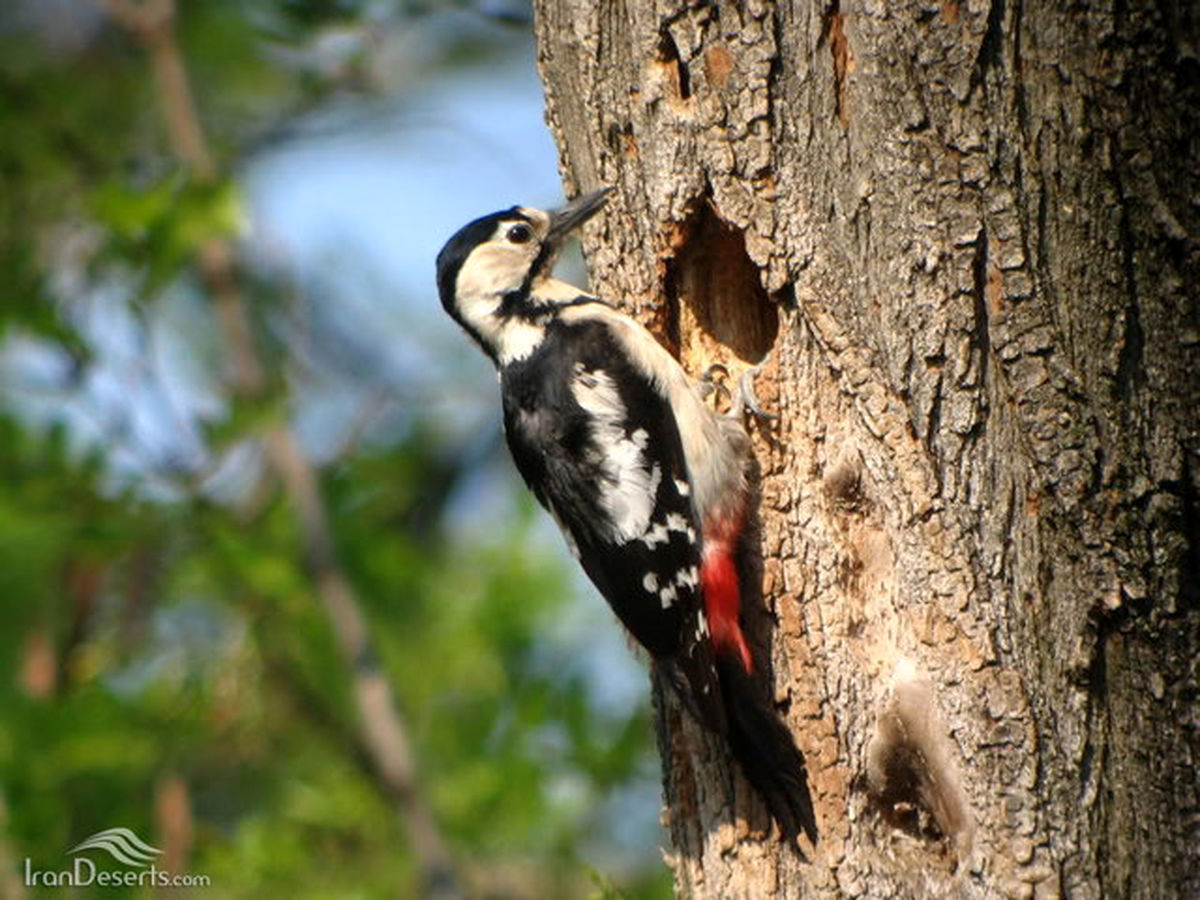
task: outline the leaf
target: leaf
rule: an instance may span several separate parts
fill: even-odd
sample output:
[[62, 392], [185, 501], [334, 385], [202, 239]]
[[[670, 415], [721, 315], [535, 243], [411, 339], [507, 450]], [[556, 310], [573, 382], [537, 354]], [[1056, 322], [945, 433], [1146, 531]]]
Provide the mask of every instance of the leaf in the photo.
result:
[[234, 237], [244, 229], [247, 219], [243, 197], [235, 182], [228, 179], [211, 182], [197, 182], [178, 171], [144, 188], [137, 188], [121, 181], [107, 181], [92, 193], [90, 207], [92, 214], [109, 232], [108, 251], [146, 274], [145, 293], [153, 293], [193, 260], [203, 246], [212, 241]]

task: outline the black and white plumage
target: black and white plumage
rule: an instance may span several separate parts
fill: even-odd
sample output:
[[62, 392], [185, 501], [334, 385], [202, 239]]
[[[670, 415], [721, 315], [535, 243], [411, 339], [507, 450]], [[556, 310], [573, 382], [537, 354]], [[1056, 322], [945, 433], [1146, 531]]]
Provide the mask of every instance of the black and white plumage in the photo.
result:
[[708, 651], [708, 624], [700, 597], [701, 531], [692, 504], [682, 443], [668, 404], [626, 360], [605, 320], [587, 315], [576, 321], [559, 317], [547, 324], [547, 334], [539, 351], [506, 367], [502, 375], [505, 430], [517, 468], [542, 504], [556, 520], [585, 571], [629, 631], [656, 660], [668, 661], [690, 685], [684, 699], [712, 726], [720, 729], [723, 712]]
[[492, 360], [500, 374], [506, 437], [517, 468], [532, 491], [558, 523], [574, 555], [630, 633], [646, 649], [692, 714], [709, 729], [725, 736], [748, 777], [767, 801], [785, 836], [816, 833], [801, 754], [758, 683], [753, 657], [740, 628], [740, 591], [735, 557], [746, 514], [748, 439], [739, 421], [713, 413], [676, 360], [638, 323], [601, 300], [551, 277], [552, 266], [566, 237], [603, 206], [607, 190], [582, 197], [554, 213], [518, 206], [472, 221], [449, 240], [437, 258], [438, 286], [443, 306]]

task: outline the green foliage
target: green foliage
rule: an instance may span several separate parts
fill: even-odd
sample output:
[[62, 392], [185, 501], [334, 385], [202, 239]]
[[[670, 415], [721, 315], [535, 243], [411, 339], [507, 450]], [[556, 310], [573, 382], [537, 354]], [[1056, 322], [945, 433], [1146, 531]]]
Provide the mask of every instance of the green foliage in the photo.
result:
[[204, 244], [212, 240], [234, 237], [244, 224], [246, 216], [238, 189], [233, 182], [201, 183], [173, 174], [145, 188], [134, 188], [123, 182], [112, 180], [103, 183], [90, 194], [90, 211], [95, 222], [103, 227], [110, 240], [109, 252], [117, 259], [133, 263], [147, 275], [147, 292], [156, 293], [193, 260]]
[[[182, 827], [183, 870], [212, 878], [205, 897], [391, 897], [415, 894], [420, 873], [403, 823], [365, 754], [353, 697], [353, 670], [343, 659], [317, 594], [298, 517], [275, 481], [236, 454], [286, 419], [305, 397], [294, 348], [264, 328], [287, 285], [243, 284], [267, 369], [265, 389], [250, 397], [222, 387], [209, 412], [178, 417], [203, 446], [202, 461], [165, 465], [118, 424], [91, 422], [82, 385], [104, 372], [104, 344], [73, 315], [68, 281], [81, 293], [115, 282], [131, 293], [123, 307], [143, 341], [165, 296], [197, 288], [197, 254], [208, 242], [238, 235], [247, 213], [235, 178], [197, 183], [170, 158], [149, 65], [130, 36], [103, 24], [80, 45], [61, 46], [0, 17], [0, 285], [0, 338], [32, 340], [52, 358], [67, 360], [65, 382], [38, 394], [6, 368], [0, 397], [28, 399], [0, 406], [0, 661], [0, 867], [68, 868], [68, 848], [99, 830], [123, 825], [160, 848]], [[373, 640], [412, 737], [424, 794], [470, 884], [490, 884], [493, 874], [519, 870], [535, 896], [664, 897], [670, 887], [651, 845], [640, 865], [602, 876], [583, 861], [604, 828], [603, 800], [644, 775], [650, 763], [647, 711], [601, 714], [571, 652], [545, 637], [577, 590], [536, 529], [540, 515], [524, 495], [490, 536], [450, 532], [445, 512], [462, 497], [478, 454], [447, 442], [417, 409], [403, 409], [404, 425], [384, 440], [352, 442], [321, 472], [321, 489], [340, 562], [362, 603]], [[347, 0], [259, 0], [249, 3], [183, 2], [180, 40], [205, 123], [222, 122], [215, 156], [232, 172], [264, 129], [305, 111], [346, 85], [313, 81], [313, 67], [280, 62], [278, 50], [307, 48], [329, 28], [358, 28], [379, 6]], [[221, 384], [221, 362], [198, 353], [196, 363]], [[104, 897], [151, 896], [152, 889], [104, 888]], [[79, 254], [64, 250], [64, 233], [88, 235]], [[217, 470], [233, 470], [235, 488], [217, 489]], [[463, 42], [448, 38], [441, 64], [463, 51]], [[171, 807], [171, 785], [183, 785], [185, 805]]]

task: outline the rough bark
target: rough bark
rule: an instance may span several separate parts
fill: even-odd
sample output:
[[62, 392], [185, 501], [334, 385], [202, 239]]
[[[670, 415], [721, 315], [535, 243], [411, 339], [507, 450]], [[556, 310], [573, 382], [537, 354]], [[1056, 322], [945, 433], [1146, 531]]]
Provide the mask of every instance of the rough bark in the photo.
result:
[[571, 192], [611, 184], [618, 190], [585, 244], [595, 289], [643, 317], [696, 373], [718, 360], [735, 369], [771, 354], [759, 395], [779, 418], [757, 432], [763, 611], [749, 624], [770, 649], [778, 701], [807, 756], [822, 838], [806, 859], [770, 839], [765, 815], [725, 758], [668, 700], [658, 708], [668, 822], [678, 891], [689, 897], [1200, 897], [1200, 780], [1197, 775], [1200, 632], [1200, 456], [1200, 247], [1200, 71], [1197, 14], [1187, 1], [1069, 7], [1042, 0], [862, 0], [831, 5], [617, 0], [538, 0], [537, 33], [550, 122]]

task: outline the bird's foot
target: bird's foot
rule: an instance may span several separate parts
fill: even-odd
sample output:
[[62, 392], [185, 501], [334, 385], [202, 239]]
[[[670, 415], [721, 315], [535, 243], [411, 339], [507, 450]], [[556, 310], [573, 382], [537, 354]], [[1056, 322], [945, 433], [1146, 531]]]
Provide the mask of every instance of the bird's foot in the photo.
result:
[[731, 374], [728, 367], [721, 363], [714, 363], [707, 368], [698, 380], [698, 387], [702, 397], [706, 399], [716, 392], [723, 392], [730, 397], [730, 406], [726, 415], [731, 418], [739, 419], [748, 414], [760, 420], [771, 421], [778, 417], [763, 408], [757, 397], [754, 384], [756, 378], [768, 362], [769, 357], [758, 364], [744, 370], [738, 379], [736, 389], [731, 389], [728, 384]]
[[758, 399], [755, 388], [755, 380], [769, 361], [769, 355], [756, 365], [748, 368], [739, 376], [737, 391], [732, 394], [732, 405], [729, 413], [730, 417], [741, 417], [748, 413], [757, 419], [768, 422], [777, 419], [776, 415], [765, 410]]

